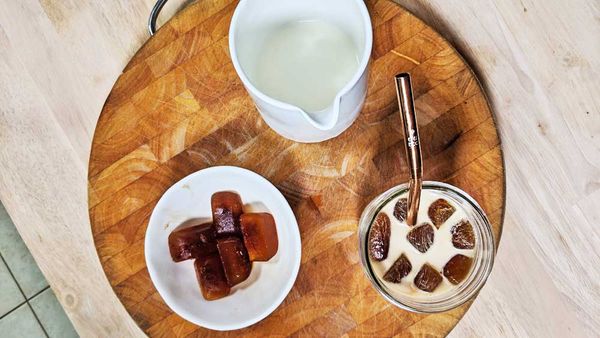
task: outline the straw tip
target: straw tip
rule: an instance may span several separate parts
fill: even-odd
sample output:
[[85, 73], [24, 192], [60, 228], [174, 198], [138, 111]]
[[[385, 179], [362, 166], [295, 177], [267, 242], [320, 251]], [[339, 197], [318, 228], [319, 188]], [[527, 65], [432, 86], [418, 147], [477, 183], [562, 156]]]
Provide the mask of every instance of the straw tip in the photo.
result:
[[406, 72], [402, 72], [404, 73], [400, 73], [395, 76], [396, 79], [410, 79], [410, 74]]

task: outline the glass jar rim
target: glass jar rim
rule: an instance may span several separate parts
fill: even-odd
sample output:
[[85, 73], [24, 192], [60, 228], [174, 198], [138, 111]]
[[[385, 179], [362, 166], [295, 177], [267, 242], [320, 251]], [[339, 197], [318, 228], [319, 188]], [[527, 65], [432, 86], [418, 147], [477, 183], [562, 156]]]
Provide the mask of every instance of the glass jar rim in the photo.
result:
[[473, 267], [467, 279], [456, 288], [432, 298], [416, 299], [409, 296], [403, 297], [394, 297], [387, 291], [387, 287], [376, 277], [371, 267], [367, 247], [368, 233], [373, 220], [382, 208], [390, 201], [408, 191], [408, 183], [396, 186], [377, 196], [365, 207], [359, 222], [359, 253], [363, 269], [374, 288], [387, 300], [399, 308], [418, 313], [435, 313], [447, 311], [463, 304], [474, 297], [485, 283], [493, 266], [496, 250], [492, 227], [484, 211], [472, 197], [462, 190], [454, 186], [445, 183], [433, 181], [424, 181], [422, 190], [434, 190], [442, 193], [461, 205], [465, 210], [472, 224], [477, 240]]

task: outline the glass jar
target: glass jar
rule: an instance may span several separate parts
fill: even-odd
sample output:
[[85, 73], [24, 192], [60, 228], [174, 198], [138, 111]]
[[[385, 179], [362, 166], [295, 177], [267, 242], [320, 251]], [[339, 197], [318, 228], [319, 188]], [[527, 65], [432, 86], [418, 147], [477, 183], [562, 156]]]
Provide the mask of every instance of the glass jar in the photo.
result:
[[423, 190], [433, 190], [445, 198], [454, 202], [463, 209], [472, 225], [475, 236], [475, 255], [473, 259], [473, 266], [469, 275], [464, 281], [455, 288], [438, 295], [434, 294], [430, 297], [416, 299], [407, 295], [396, 293], [394, 297], [383, 282], [379, 280], [372, 269], [367, 247], [369, 230], [375, 217], [388, 202], [408, 192], [408, 184], [403, 184], [390, 189], [377, 197], [367, 205], [361, 216], [359, 224], [359, 253], [364, 271], [375, 289], [386, 299], [397, 307], [410, 311], [420, 313], [433, 313], [447, 311], [463, 304], [474, 297], [485, 283], [491, 271], [495, 255], [495, 243], [491, 226], [483, 210], [473, 198], [463, 191], [453, 186], [441, 182], [427, 181], [423, 183]]

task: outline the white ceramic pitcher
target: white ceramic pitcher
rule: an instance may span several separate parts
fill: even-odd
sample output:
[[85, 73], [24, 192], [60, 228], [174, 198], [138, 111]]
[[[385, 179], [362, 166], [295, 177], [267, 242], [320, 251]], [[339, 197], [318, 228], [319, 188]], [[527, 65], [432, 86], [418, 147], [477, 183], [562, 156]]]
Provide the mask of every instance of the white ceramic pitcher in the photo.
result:
[[[363, 0], [240, 0], [232, 19], [229, 34], [229, 44], [231, 57], [236, 71], [248, 92], [253, 99], [260, 113], [268, 125], [279, 134], [294, 141], [307, 143], [323, 141], [338, 136], [355, 121], [364, 104], [367, 90], [368, 65], [372, 47], [372, 28], [369, 14]], [[252, 50], [247, 50], [242, 54], [243, 49], [257, 48], [262, 33], [267, 32], [272, 27], [278, 27], [283, 23], [301, 20], [320, 20], [336, 25], [349, 35], [359, 51], [359, 66], [349, 82], [331, 100], [331, 104], [324, 110], [309, 114], [297, 106], [270, 97], [259, 90], [250, 80], [240, 61], [240, 55], [252, 54]]]

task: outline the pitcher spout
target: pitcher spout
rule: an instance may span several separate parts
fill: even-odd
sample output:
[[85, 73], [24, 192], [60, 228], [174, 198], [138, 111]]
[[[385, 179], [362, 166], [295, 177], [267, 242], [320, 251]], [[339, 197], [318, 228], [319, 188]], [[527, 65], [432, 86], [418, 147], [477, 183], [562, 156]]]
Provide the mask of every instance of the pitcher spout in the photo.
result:
[[307, 113], [303, 111], [304, 116], [308, 121], [311, 125], [318, 129], [323, 131], [327, 131], [333, 129], [336, 125], [339, 119], [341, 97], [337, 96], [332, 105], [325, 109], [317, 112]]

